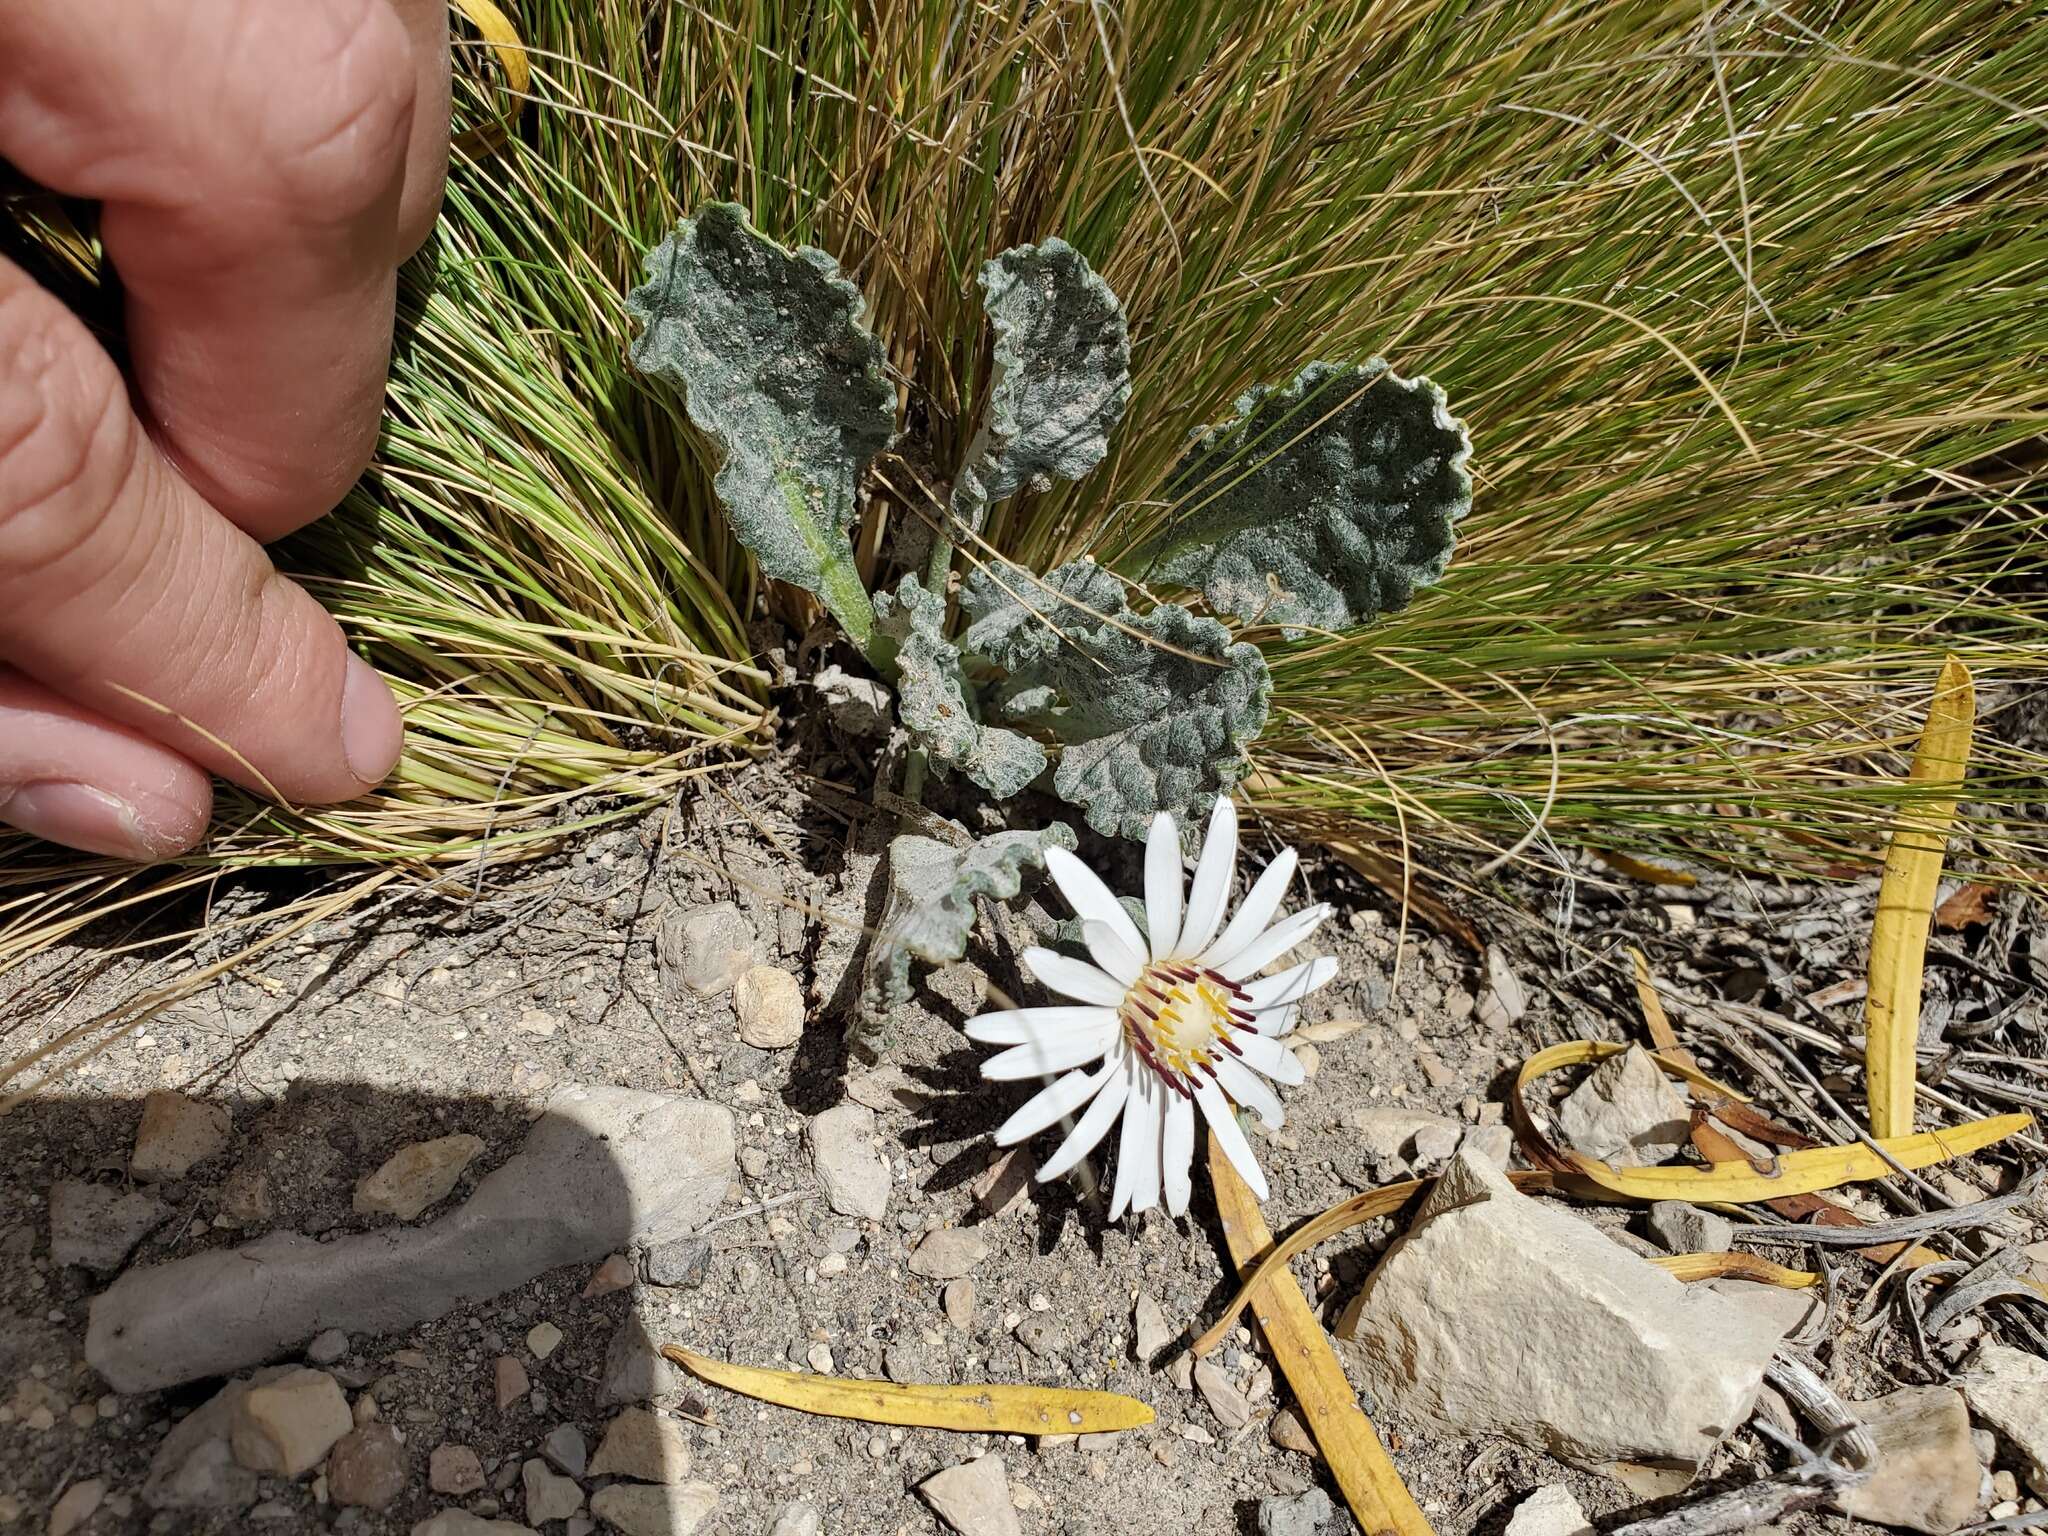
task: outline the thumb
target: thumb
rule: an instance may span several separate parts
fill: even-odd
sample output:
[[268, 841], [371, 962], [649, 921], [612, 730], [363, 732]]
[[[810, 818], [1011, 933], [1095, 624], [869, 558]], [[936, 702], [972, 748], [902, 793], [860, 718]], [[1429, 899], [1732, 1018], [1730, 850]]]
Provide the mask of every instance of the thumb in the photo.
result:
[[0, 655], [30, 677], [106, 718], [129, 725], [231, 781], [296, 802], [325, 803], [353, 798], [379, 782], [397, 762], [402, 732], [395, 702], [375, 671], [349, 651], [338, 626], [305, 591], [277, 573], [260, 546], [205, 503], [159, 453], [135, 420], [118, 371], [68, 311], [0, 260]]

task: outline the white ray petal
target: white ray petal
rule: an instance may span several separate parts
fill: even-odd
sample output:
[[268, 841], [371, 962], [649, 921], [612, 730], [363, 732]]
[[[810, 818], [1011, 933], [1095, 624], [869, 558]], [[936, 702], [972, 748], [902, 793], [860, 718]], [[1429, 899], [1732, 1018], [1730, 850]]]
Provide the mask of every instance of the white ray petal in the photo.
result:
[[1334, 910], [1327, 904], [1317, 904], [1287, 918], [1267, 929], [1228, 962], [1212, 967], [1228, 980], [1237, 981], [1254, 974], [1304, 941]]
[[1221, 934], [1198, 958], [1198, 963], [1219, 970], [1261, 936], [1281, 904], [1298, 861], [1296, 851], [1290, 847], [1283, 850], [1261, 874]]
[[1300, 1001], [1325, 985], [1338, 974], [1339, 964], [1335, 957], [1323, 956], [1302, 963], [1269, 977], [1258, 978], [1244, 984], [1248, 1007], [1257, 1010]]
[[1135, 984], [1145, 965], [1140, 953], [1130, 950], [1118, 933], [1107, 924], [1091, 918], [1082, 922], [1083, 940], [1096, 963], [1103, 971], [1126, 987]]
[[1299, 1018], [1302, 1004], [1291, 1003], [1252, 1012], [1252, 1025], [1260, 1035], [1270, 1038], [1279, 1038], [1291, 1033]]
[[1126, 987], [1092, 964], [1040, 947], [1026, 948], [1021, 957], [1024, 967], [1033, 977], [1052, 991], [1079, 1002], [1112, 1008], [1121, 1006]]
[[1203, 1078], [1196, 1088], [1197, 1100], [1219, 1144], [1234, 1167], [1257, 1198], [1262, 1201], [1270, 1197], [1267, 1182], [1223, 1092], [1215, 1083]]
[[1237, 846], [1237, 815], [1229, 797], [1219, 795], [1215, 801], [1193, 879], [1180, 935], [1178, 955], [1191, 958], [1210, 944], [1222, 919], [1235, 869]]
[[1260, 1077], [1227, 1055], [1215, 1060], [1219, 1083], [1234, 1102], [1254, 1112], [1269, 1128], [1276, 1129], [1284, 1123], [1284, 1109], [1278, 1096]]
[[1161, 1162], [1163, 1127], [1167, 1112], [1167, 1100], [1173, 1096], [1156, 1074], [1148, 1069], [1145, 1074], [1147, 1112], [1144, 1123], [1144, 1135], [1138, 1150], [1138, 1159], [1134, 1172], [1131, 1210], [1140, 1214], [1160, 1205], [1162, 1170]]
[[1079, 917], [1104, 922], [1112, 928], [1134, 954], [1146, 954], [1147, 947], [1129, 914], [1102, 880], [1069, 850], [1055, 846], [1045, 849], [1046, 865], [1063, 895]]
[[992, 1011], [969, 1020], [964, 1027], [968, 1039], [982, 1044], [1015, 1045], [1030, 1039], [1116, 1021], [1116, 1009], [1094, 1005], [1071, 1005], [1011, 1010]]
[[1129, 1094], [1133, 1070], [1146, 1070], [1133, 1059], [1127, 1056], [1096, 1096], [1074, 1128], [1047, 1162], [1037, 1171], [1039, 1181], [1053, 1180], [1067, 1173], [1101, 1142], [1123, 1108]]
[[1035, 1135], [1088, 1101], [1119, 1064], [1114, 1060], [1092, 1073], [1072, 1070], [1032, 1097], [998, 1128], [993, 1139], [998, 1146], [1013, 1145]]
[[1158, 1146], [1160, 1138], [1160, 1105], [1157, 1101], [1162, 1088], [1151, 1069], [1141, 1067], [1133, 1076], [1131, 1091], [1126, 1101], [1118, 1154], [1118, 1164], [1109, 1216], [1112, 1221], [1120, 1218], [1126, 1209], [1146, 1209], [1147, 1205], [1134, 1205], [1135, 1199], [1148, 1180], [1155, 1193], [1150, 1203], [1156, 1203]]
[[1305, 1080], [1306, 1072], [1300, 1061], [1290, 1049], [1276, 1039], [1240, 1031], [1231, 1035], [1231, 1043], [1237, 1046], [1244, 1065], [1284, 1084], [1297, 1085]]
[[1090, 1062], [1103, 1055], [1118, 1038], [1117, 1025], [1112, 1021], [1095, 1027], [1030, 1039], [988, 1058], [981, 1065], [981, 1076], [992, 1081], [1009, 1081], [1035, 1076], [1046, 1076]]
[[1177, 1217], [1185, 1214], [1190, 1200], [1195, 1139], [1194, 1104], [1180, 1094], [1169, 1092], [1162, 1135], [1162, 1176], [1165, 1205], [1168, 1214]]
[[1162, 810], [1154, 816], [1148, 835], [1144, 868], [1145, 907], [1151, 959], [1165, 959], [1176, 953], [1182, 926], [1184, 890], [1179, 832], [1173, 815]]

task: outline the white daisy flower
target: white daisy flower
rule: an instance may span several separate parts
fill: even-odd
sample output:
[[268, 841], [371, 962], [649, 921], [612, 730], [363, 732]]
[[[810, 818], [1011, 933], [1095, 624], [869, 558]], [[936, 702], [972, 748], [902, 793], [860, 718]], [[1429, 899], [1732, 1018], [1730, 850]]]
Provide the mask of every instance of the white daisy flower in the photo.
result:
[[1149, 829], [1144, 872], [1146, 936], [1100, 878], [1064, 848], [1046, 850], [1047, 869], [1083, 923], [1083, 937], [1094, 965], [1039, 946], [1025, 950], [1021, 960], [1032, 976], [1072, 1005], [988, 1012], [967, 1023], [971, 1040], [1010, 1047], [982, 1063], [983, 1077], [1000, 1081], [1064, 1073], [1012, 1115], [995, 1133], [998, 1145], [1017, 1144], [1087, 1106], [1037, 1178], [1044, 1181], [1068, 1173], [1123, 1118], [1109, 1219], [1163, 1204], [1172, 1216], [1184, 1213], [1189, 1203], [1197, 1105], [1245, 1183], [1263, 1200], [1269, 1188], [1232, 1109], [1240, 1104], [1273, 1128], [1283, 1122], [1282, 1104], [1265, 1079], [1297, 1085], [1305, 1071], [1280, 1038], [1294, 1026], [1302, 999], [1335, 977], [1335, 958], [1312, 959], [1270, 977], [1247, 980], [1302, 943], [1332, 911], [1323, 903], [1273, 922], [1298, 860], [1287, 848], [1260, 875], [1229, 924], [1222, 923], [1237, 858], [1237, 817], [1228, 798], [1218, 797], [1190, 889], [1184, 890], [1178, 829], [1170, 813], [1158, 813]]

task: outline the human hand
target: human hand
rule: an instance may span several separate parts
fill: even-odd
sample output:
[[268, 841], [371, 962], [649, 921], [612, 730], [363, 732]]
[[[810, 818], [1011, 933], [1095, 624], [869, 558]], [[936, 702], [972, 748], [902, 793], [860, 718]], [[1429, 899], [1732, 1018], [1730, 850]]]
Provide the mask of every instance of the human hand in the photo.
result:
[[210, 815], [210, 773], [303, 804], [348, 800], [382, 781], [399, 757], [402, 724], [390, 692], [311, 595], [277, 573], [261, 546], [327, 513], [373, 454], [389, 359], [398, 264], [425, 239], [438, 210], [448, 151], [448, 42], [443, 0], [0, 0], [0, 157], [46, 188], [101, 203], [104, 253], [123, 282], [130, 376], [126, 378], [74, 315], [0, 256], [0, 821], [63, 844], [124, 858], [159, 858], [193, 846]]

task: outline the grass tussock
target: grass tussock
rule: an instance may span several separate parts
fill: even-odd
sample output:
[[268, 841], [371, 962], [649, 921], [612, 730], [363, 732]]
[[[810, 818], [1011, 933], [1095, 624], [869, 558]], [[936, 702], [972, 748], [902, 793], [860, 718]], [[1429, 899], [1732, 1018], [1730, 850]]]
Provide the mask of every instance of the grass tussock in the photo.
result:
[[1970, 786], [1980, 855], [2010, 871], [2038, 856], [2042, 760], [2002, 724], [2048, 667], [2039, 488], [2048, 387], [2040, 293], [2048, 275], [2048, 33], [2021, 7], [1925, 0], [1833, 11], [1801, 5], [1292, 0], [997, 6], [535, 0], [515, 15], [533, 68], [525, 102], [510, 103], [478, 39], [458, 51], [472, 150], [459, 156], [438, 238], [408, 273], [380, 462], [342, 511], [281, 551], [402, 688], [411, 744], [394, 783], [359, 805], [303, 812], [224, 794], [212, 843], [179, 869], [133, 874], [0, 842], [0, 963], [43, 946], [110, 905], [238, 865], [303, 862], [445, 874], [550, 844], [592, 818], [628, 814], [761, 736], [767, 693], [746, 631], [756, 580], [724, 529], [674, 398], [630, 376], [622, 299], [643, 251], [702, 199], [742, 200], [766, 232], [830, 249], [862, 285], [901, 386], [906, 450], [887, 465], [857, 546], [872, 569], [886, 563], [891, 522], [929, 516], [971, 431], [988, 364], [973, 274], [989, 253], [1058, 232], [1081, 248], [1128, 304], [1136, 391], [1109, 461], [1084, 483], [999, 508], [984, 547], [1037, 567], [1085, 551], [1110, 559], [1175, 512], [1160, 490], [1189, 430], [1312, 359], [1378, 356], [1441, 382], [1475, 434], [1476, 506], [1450, 579], [1404, 614], [1360, 635], [1266, 642], [1276, 675], [1275, 717], [1259, 747], [1259, 802], [1300, 832], [1458, 845], [1544, 864], [1581, 847], [1652, 852], [1688, 845], [1759, 863], [1824, 865], [1877, 852], [1942, 655], [1964, 657], [1982, 684], [1988, 726]]

